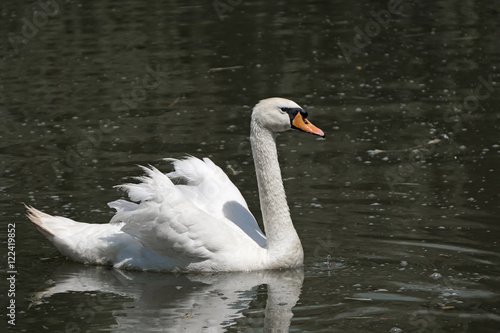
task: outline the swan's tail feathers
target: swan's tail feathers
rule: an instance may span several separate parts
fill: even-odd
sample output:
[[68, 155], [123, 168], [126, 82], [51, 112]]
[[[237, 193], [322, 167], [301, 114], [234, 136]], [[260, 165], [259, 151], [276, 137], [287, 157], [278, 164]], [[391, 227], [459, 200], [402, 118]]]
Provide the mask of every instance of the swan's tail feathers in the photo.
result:
[[50, 227], [50, 219], [54, 217], [50, 215], [36, 209], [34, 207], [25, 205], [25, 206], [28, 211], [27, 216], [31, 221], [33, 223], [37, 226], [37, 229], [49, 239], [53, 239], [54, 235]]
[[132, 238], [120, 231], [122, 224], [95, 224], [79, 222], [60, 216], [52, 216], [26, 205], [28, 218], [34, 223], [39, 231], [51, 241], [62, 254], [73, 259], [73, 260], [85, 263], [102, 264], [113, 264], [116, 260], [116, 256], [126, 245], [135, 244]]
[[52, 216], [36, 209], [33, 207], [25, 205], [28, 211], [27, 215], [30, 220], [35, 224], [38, 230], [50, 240], [53, 241], [55, 237], [61, 237], [69, 229], [78, 223], [70, 219], [58, 216]]

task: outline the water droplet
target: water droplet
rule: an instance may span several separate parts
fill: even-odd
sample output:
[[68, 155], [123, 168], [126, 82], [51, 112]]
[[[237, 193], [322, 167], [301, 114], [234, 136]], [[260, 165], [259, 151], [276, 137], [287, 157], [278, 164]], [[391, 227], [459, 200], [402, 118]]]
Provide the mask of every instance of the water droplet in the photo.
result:
[[399, 333], [403, 332], [403, 330], [397, 327], [392, 327], [389, 332], [392, 333]]

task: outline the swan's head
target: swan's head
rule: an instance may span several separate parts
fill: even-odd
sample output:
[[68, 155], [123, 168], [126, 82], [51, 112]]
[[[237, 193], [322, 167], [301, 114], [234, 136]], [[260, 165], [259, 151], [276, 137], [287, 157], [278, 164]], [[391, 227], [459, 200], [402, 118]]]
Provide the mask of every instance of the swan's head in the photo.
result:
[[287, 99], [274, 97], [262, 100], [254, 107], [251, 120], [259, 126], [267, 129], [273, 132], [283, 132], [291, 129], [295, 129], [320, 136], [325, 138], [325, 135], [323, 131], [315, 126], [307, 119], [308, 113], [302, 109], [299, 105], [292, 101]]

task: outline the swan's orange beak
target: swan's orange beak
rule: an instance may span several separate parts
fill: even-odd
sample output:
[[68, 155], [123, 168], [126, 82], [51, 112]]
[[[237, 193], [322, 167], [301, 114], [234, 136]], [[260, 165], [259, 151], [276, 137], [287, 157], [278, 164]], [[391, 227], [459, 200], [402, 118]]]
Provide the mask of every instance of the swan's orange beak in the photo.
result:
[[323, 131], [315, 126], [309, 121], [306, 118], [305, 119], [299, 111], [294, 118], [292, 122], [292, 127], [303, 131], [309, 133], [317, 135], [322, 137], [326, 137]]

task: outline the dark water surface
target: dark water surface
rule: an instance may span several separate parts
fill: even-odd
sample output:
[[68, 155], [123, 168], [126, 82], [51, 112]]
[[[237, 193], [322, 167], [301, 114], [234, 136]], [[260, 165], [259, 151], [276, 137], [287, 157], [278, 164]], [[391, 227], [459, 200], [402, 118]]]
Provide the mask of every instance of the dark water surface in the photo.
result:
[[[405, 1], [401, 2], [307, 1], [298, 2], [234, 1], [102, 2], [61, 1], [44, 10], [38, 1], [6, 1], [0, 4], [0, 201], [2, 270], [1, 291], [2, 327], [22, 332], [260, 332], [500, 332], [500, 251], [499, 247], [500, 125], [500, 3], [484, 1]], [[123, 271], [81, 265], [65, 259], [27, 220], [22, 201], [50, 213], [92, 223], [108, 222], [113, 213], [105, 204], [124, 195], [112, 187], [140, 174], [137, 164], [152, 164], [166, 171], [171, 170], [162, 157], [207, 156], [228, 172], [260, 222], [258, 194], [248, 138], [251, 107], [260, 99], [272, 96], [290, 97], [309, 111], [311, 120], [328, 134], [325, 140], [301, 133], [285, 133], [278, 137], [283, 176], [293, 219], [303, 244], [306, 258], [304, 270], [242, 274], [180, 275]], [[15, 264], [9, 268], [9, 223], [15, 223]], [[15, 300], [15, 326], [8, 323], [7, 306]], [[16, 271], [14, 286], [6, 279]]]

